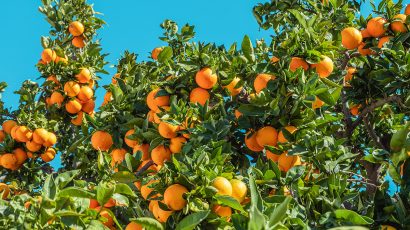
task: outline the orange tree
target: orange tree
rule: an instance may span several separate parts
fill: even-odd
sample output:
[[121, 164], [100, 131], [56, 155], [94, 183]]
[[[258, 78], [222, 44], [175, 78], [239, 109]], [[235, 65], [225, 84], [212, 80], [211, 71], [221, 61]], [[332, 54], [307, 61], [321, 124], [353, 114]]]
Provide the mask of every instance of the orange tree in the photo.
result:
[[[410, 227], [410, 165], [409, 111], [410, 49], [410, 6], [403, 6], [402, 2], [382, 1], [368, 18], [358, 17], [361, 2], [346, 0], [312, 1], [273, 1], [256, 5], [253, 12], [262, 29], [273, 29], [272, 41], [257, 40], [255, 44], [246, 35], [239, 46], [235, 43], [227, 49], [223, 46], [190, 41], [195, 36], [194, 27], [187, 24], [180, 29], [174, 21], [166, 20], [161, 25], [165, 33], [160, 39], [168, 45], [153, 49], [150, 61], [138, 62], [136, 54], [125, 52], [117, 65], [111, 84], [103, 86], [106, 91], [103, 104], [96, 109], [94, 92], [100, 74], [106, 74], [104, 56], [95, 33], [104, 23], [85, 0], [44, 0], [40, 9], [51, 26], [50, 37], [42, 37], [43, 52], [37, 66], [44, 83], [25, 82], [19, 91], [20, 105], [16, 111], [9, 111], [0, 104], [3, 126], [1, 133], [0, 161], [2, 168], [0, 223], [6, 228], [61, 229], [303, 229], [404, 229]], [[54, 159], [57, 152], [61, 155], [63, 165], [56, 173], [47, 163]]]

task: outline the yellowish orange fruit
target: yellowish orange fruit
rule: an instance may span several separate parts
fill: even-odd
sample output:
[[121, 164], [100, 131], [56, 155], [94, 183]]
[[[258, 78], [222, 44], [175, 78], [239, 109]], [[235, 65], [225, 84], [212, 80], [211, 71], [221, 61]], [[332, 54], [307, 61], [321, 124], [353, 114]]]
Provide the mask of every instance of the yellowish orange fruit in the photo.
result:
[[175, 137], [170, 139], [170, 146], [169, 146], [171, 153], [180, 153], [184, 144], [185, 143], [187, 142], [186, 138], [182, 137]]
[[325, 103], [316, 96], [315, 100], [312, 104], [312, 109], [314, 109], [321, 108], [324, 104]]
[[171, 158], [171, 151], [167, 147], [163, 145], [160, 145], [151, 150], [151, 157], [154, 163], [161, 166], [164, 165], [164, 162], [170, 160]]
[[214, 179], [212, 183], [212, 186], [216, 188], [218, 192], [217, 193], [217, 194], [222, 195], [226, 195], [231, 196], [232, 194], [232, 186], [230, 182], [226, 178], [222, 177], [219, 176]]
[[240, 78], [236, 77], [227, 85], [223, 87], [226, 88], [229, 92], [231, 96], [235, 96], [239, 94], [242, 90], [243, 88], [242, 86], [238, 87], [237, 86], [240, 81]]
[[285, 152], [281, 154], [278, 160], [278, 165], [280, 170], [286, 172], [293, 167], [299, 165], [301, 165], [301, 160], [299, 156], [289, 156], [288, 157], [287, 152]]
[[386, 19], [385, 19], [381, 17], [376, 17], [371, 19], [370, 19], [367, 24], [367, 29], [369, 33], [372, 37], [379, 37], [383, 36], [386, 32], [386, 30], [383, 26], [387, 23]]
[[106, 151], [110, 149], [113, 144], [113, 140], [111, 135], [107, 132], [103, 131], [97, 131], [92, 135], [91, 142], [91, 143], [94, 149], [97, 150]]
[[83, 34], [84, 30], [84, 26], [81, 22], [77, 21], [74, 21], [69, 24], [69, 28], [68, 28], [71, 35], [77, 37], [75, 36], [79, 36]]
[[291, 60], [290, 65], [289, 67], [290, 71], [294, 72], [299, 68], [303, 68], [306, 72], [309, 68], [309, 64], [302, 58], [298, 57], [292, 57]]
[[231, 196], [236, 199], [237, 199], [240, 204], [245, 198], [247, 194], [247, 187], [245, 183], [240, 180], [236, 179], [232, 179], [230, 182], [232, 187], [232, 192]]
[[333, 71], [333, 62], [329, 57], [322, 55], [321, 60], [320, 62], [313, 64], [312, 65], [313, 69], [314, 67], [316, 71], [320, 78], [326, 78], [331, 75], [331, 74]]
[[81, 48], [85, 47], [85, 44], [84, 37], [80, 36], [77, 36], [73, 38], [72, 41], [72, 45], [77, 48]]
[[158, 129], [160, 135], [165, 138], [169, 139], [173, 138], [177, 136], [178, 127], [177, 125], [173, 125], [169, 123], [161, 121], [159, 124]]
[[245, 144], [247, 147], [248, 148], [253, 151], [256, 152], [262, 151], [264, 148], [265, 147], [261, 146], [258, 144], [256, 139], [257, 133], [250, 134], [252, 133], [249, 130], [245, 135]]
[[55, 61], [57, 56], [55, 52], [55, 51], [51, 50], [53, 49], [45, 48], [47, 49], [44, 49], [41, 55], [42, 61], [46, 63], [46, 64], [52, 62], [54, 62]]
[[407, 32], [408, 29], [407, 28], [405, 23], [406, 21], [407, 16], [404, 14], [398, 14], [393, 17], [393, 21], [390, 25], [391, 28], [393, 32], [398, 33], [402, 33]]
[[10, 193], [10, 189], [8, 185], [4, 183], [0, 183], [0, 193], [2, 193], [2, 197], [3, 201], [4, 199], [8, 199], [7, 198]]
[[254, 82], [254, 88], [256, 93], [260, 93], [262, 90], [266, 88], [269, 81], [271, 80], [275, 80], [277, 78], [273, 75], [267, 74], [258, 74], [255, 79]]
[[3, 122], [2, 127], [3, 131], [7, 133], [8, 134], [12, 133], [11, 132], [11, 129], [18, 124], [16, 123], [18, 122], [16, 122], [12, 120], [7, 120]]
[[84, 84], [89, 82], [91, 79], [91, 73], [89, 69], [87, 68], [80, 68], [80, 72], [76, 75], [76, 77], [79, 82]]
[[[278, 135], [278, 142], [281, 143], [285, 143], [289, 141], [285, 138], [285, 137], [283, 133], [283, 131], [280, 131]], [[294, 126], [286, 126], [285, 128], [288, 132], [292, 134], [297, 131], [297, 128]]]
[[81, 89], [80, 85], [76, 82], [72, 81], [69, 81], [65, 83], [64, 87], [64, 91], [66, 95], [70, 97], [74, 97], [77, 96]]
[[389, 42], [391, 38], [394, 38], [391, 36], [383, 36], [385, 37], [381, 37], [378, 42], [378, 48], [382, 48], [385, 43]]
[[205, 67], [198, 71], [196, 74], [195, 80], [198, 86], [204, 89], [211, 89], [217, 82], [218, 78], [216, 74], [212, 72], [212, 69]]
[[232, 214], [232, 209], [229, 207], [227, 206], [215, 205], [212, 207], [212, 211], [219, 216], [225, 218], [227, 220], [229, 220]]
[[134, 134], [135, 132], [135, 130], [133, 129], [131, 129], [127, 131], [124, 138], [124, 143], [125, 141], [126, 145], [132, 148], [136, 146], [138, 143], [138, 141], [137, 140], [133, 140], [129, 139], [128, 135], [129, 136], [130, 136]]
[[80, 101], [85, 102], [91, 99], [94, 95], [94, 91], [88, 86], [85, 85], [81, 87], [80, 91], [77, 96], [77, 97]]
[[76, 114], [81, 111], [82, 107], [82, 105], [80, 101], [76, 98], [69, 100], [65, 105], [66, 111], [71, 114]]
[[256, 142], [257, 142], [259, 146], [264, 147], [265, 145], [272, 146], [276, 146], [277, 144], [278, 137], [278, 133], [276, 129], [270, 126], [265, 126], [257, 131], [256, 136]]
[[197, 103], [203, 106], [204, 106], [207, 100], [209, 100], [210, 96], [209, 92], [207, 90], [198, 87], [198, 88], [193, 89], [190, 94], [190, 102], [193, 103]]
[[185, 198], [183, 198], [183, 195], [188, 192], [188, 189], [183, 186], [179, 184], [173, 184], [166, 189], [164, 193], [164, 202], [171, 210], [178, 211], [183, 209], [187, 204], [187, 202]]
[[350, 50], [355, 49], [360, 45], [363, 39], [362, 36], [361, 32], [357, 29], [353, 27], [348, 27], [344, 29], [343, 29], [341, 33], [342, 39], [342, 44], [345, 48]]
[[165, 106], [169, 106], [170, 102], [170, 98], [168, 95], [160, 96], [156, 96], [160, 89], [154, 89], [156, 90], [152, 90], [147, 96], [147, 100], [146, 98], [147, 104], [147, 105], [151, 110], [156, 111], [158, 110], [158, 107]]
[[45, 151], [45, 152], [40, 155], [41, 159], [45, 162], [49, 162], [53, 160], [55, 157], [56, 153], [55, 149], [51, 148], [47, 148]]
[[163, 48], [161, 47], [157, 47], [153, 49], [151, 53], [151, 55], [152, 59], [156, 60], [158, 59], [158, 55], [162, 52]]

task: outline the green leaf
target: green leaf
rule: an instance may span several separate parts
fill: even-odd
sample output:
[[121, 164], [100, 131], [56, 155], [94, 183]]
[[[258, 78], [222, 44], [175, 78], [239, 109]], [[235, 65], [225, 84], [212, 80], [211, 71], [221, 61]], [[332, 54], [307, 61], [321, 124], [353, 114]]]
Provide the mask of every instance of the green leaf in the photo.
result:
[[328, 229], [329, 230], [369, 230], [368, 228], [359, 226], [339, 226], [341, 227], [337, 227]]
[[289, 9], [288, 11], [292, 13], [301, 25], [306, 29], [308, 29], [306, 21], [304, 17], [300, 12], [300, 11], [293, 9]]
[[71, 170], [73, 171], [69, 171], [61, 173], [57, 176], [55, 180], [55, 184], [61, 189], [63, 188], [75, 178], [80, 172], [80, 170]]
[[73, 187], [69, 187], [60, 191], [58, 194], [59, 197], [75, 197], [84, 198], [88, 198], [90, 199], [94, 197], [94, 194], [88, 191], [81, 188]]
[[251, 62], [255, 62], [255, 56], [253, 47], [252, 43], [250, 39], [247, 35], [245, 35], [243, 40], [241, 46], [243, 53], [247, 60]]
[[286, 197], [284, 201], [276, 207], [272, 213], [271, 213], [269, 221], [269, 226], [273, 226], [280, 222], [286, 215], [286, 213], [289, 204], [292, 199], [291, 197]]
[[128, 171], [121, 171], [116, 173], [112, 176], [114, 180], [119, 181], [117, 182], [128, 183], [135, 182], [137, 180], [136, 176], [132, 173]]
[[164, 63], [171, 59], [173, 55], [173, 51], [171, 47], [164, 47], [162, 51], [159, 53], [158, 58], [158, 62]]
[[115, 187], [114, 193], [117, 193], [127, 195], [132, 197], [136, 197], [135, 193], [132, 190], [127, 184], [121, 183], [120, 184], [116, 184]]
[[217, 201], [223, 205], [228, 206], [234, 209], [238, 210], [242, 212], [246, 212], [245, 211], [239, 202], [234, 198], [230, 196], [224, 196], [226, 195], [220, 196], [222, 195], [217, 195], [216, 198]]
[[140, 217], [133, 221], [139, 224], [143, 227], [148, 230], [163, 230], [164, 228], [162, 224], [156, 220], [152, 218], [144, 217]]
[[336, 103], [335, 99], [333, 97], [328, 91], [326, 91], [322, 93], [317, 95], [319, 98], [320, 99], [326, 103], [326, 104], [331, 105], [335, 105]]
[[206, 219], [210, 212], [209, 210], [205, 211], [200, 211], [196, 213], [191, 214], [187, 216], [179, 222], [177, 226], [176, 225], [176, 230], [191, 230], [193, 229], [200, 223], [204, 220]]
[[410, 122], [407, 122], [405, 126], [401, 129], [399, 130], [395, 133], [393, 135], [390, 142], [390, 146], [393, 151], [400, 151], [403, 147], [405, 143], [407, 136], [410, 130], [409, 128], [410, 126]]
[[43, 196], [44, 196], [52, 200], [54, 199], [57, 191], [56, 184], [55, 186], [53, 175], [49, 175], [46, 179], [44, 183], [43, 190]]
[[111, 186], [104, 182], [100, 182], [97, 187], [97, 200], [100, 205], [101, 206], [102, 206], [107, 203], [110, 198], [111, 198], [114, 193], [114, 187]]
[[338, 219], [342, 219], [349, 222], [353, 224], [364, 225], [368, 225], [373, 223], [374, 221], [370, 218], [366, 216], [362, 216], [355, 212], [350, 210], [344, 209], [338, 209], [333, 212], [336, 218]]

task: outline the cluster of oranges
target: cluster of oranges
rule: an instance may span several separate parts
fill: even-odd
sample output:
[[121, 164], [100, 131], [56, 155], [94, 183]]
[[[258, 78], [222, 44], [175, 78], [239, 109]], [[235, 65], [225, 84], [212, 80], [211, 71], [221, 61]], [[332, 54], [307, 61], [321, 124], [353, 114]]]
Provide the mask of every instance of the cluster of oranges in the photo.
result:
[[82, 23], [78, 21], [74, 21], [69, 24], [69, 33], [73, 36], [72, 43], [73, 46], [79, 48], [83, 48], [85, 45], [85, 43], [83, 35], [85, 29], [83, 24]]
[[57, 63], [61, 63], [66, 64], [68, 63], [68, 59], [65, 55], [65, 57], [61, 57], [57, 55], [57, 53], [53, 50], [49, 48], [45, 48], [41, 54], [41, 58], [38, 63], [44, 65], [52, 62]]
[[13, 140], [18, 143], [25, 143], [21, 147], [17, 147], [10, 153], [5, 153], [0, 156], [0, 160], [1, 166], [7, 169], [12, 170], [16, 170], [20, 168], [25, 161], [29, 158], [36, 158], [36, 153], [43, 152], [39, 155], [44, 162], [48, 162], [54, 159], [56, 152], [54, 148], [51, 147], [57, 143], [57, 138], [55, 134], [46, 130], [42, 128], [38, 128], [33, 131], [26, 126], [22, 126], [18, 125], [16, 121], [10, 120], [6, 120], [2, 125], [2, 129], [0, 132], [0, 142], [5, 142], [6, 135], [10, 135]]
[[97, 200], [93, 199], [90, 199], [89, 209], [93, 209], [98, 212], [98, 215], [102, 217], [104, 219], [103, 224], [108, 227], [111, 228], [114, 226], [114, 221], [108, 210], [109, 209], [117, 205], [116, 200], [112, 198], [111, 198], [102, 206], [100, 206]]

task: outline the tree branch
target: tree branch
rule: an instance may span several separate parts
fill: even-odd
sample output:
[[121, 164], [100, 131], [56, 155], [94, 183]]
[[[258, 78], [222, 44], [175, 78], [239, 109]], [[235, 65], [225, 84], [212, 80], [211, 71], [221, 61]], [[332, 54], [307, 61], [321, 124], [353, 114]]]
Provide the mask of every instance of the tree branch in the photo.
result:
[[154, 162], [151, 160], [145, 164], [142, 168], [135, 173], [136, 176], [139, 176], [140, 175], [147, 170], [153, 165], [154, 165]]
[[363, 118], [364, 124], [365, 127], [367, 132], [371, 138], [378, 148], [383, 149], [387, 151], [388, 149], [381, 143], [380, 139], [375, 132], [375, 131], [372, 126], [371, 122], [369, 120], [368, 116], [364, 116]]

